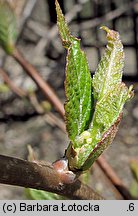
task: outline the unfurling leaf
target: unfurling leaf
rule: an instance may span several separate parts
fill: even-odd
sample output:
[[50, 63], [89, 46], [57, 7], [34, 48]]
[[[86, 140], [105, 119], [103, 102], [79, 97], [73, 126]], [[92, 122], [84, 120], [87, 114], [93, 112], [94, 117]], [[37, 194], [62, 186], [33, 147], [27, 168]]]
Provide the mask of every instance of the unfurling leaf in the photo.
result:
[[12, 9], [8, 3], [4, 0], [0, 0], [0, 44], [7, 53], [10, 54], [12, 53], [14, 48], [14, 44], [16, 39], [17, 34], [16, 33], [16, 21], [14, 13]]
[[117, 131], [118, 126], [121, 119], [122, 111], [124, 105], [127, 100], [133, 96], [132, 86], [128, 89], [124, 83], [122, 83], [122, 74], [124, 63], [124, 56], [123, 47], [118, 32], [111, 30], [104, 26], [101, 28], [107, 32], [107, 36], [108, 44], [104, 54], [99, 64], [93, 79], [91, 78], [85, 53], [80, 49], [80, 40], [72, 36], [66, 23], [58, 2], [56, 0], [57, 19], [60, 35], [64, 45], [68, 52], [67, 57], [66, 74], [65, 87], [67, 100], [65, 106], [66, 127], [70, 139], [70, 143], [66, 151], [66, 156], [68, 159], [70, 171], [71, 170], [75, 171], [88, 169], [107, 147], [112, 141]]
[[114, 88], [116, 84], [120, 84], [122, 81], [122, 73], [124, 65], [124, 55], [123, 46], [120, 39], [119, 34], [118, 32], [111, 30], [104, 26], [100, 28], [104, 30], [107, 32], [107, 38], [108, 42], [107, 47], [103, 56], [99, 64], [95, 74], [93, 78], [93, 83], [94, 95], [95, 99], [99, 100], [109, 91], [113, 88]]
[[28, 199], [35, 200], [62, 200], [65, 199], [61, 196], [54, 193], [49, 192], [41, 190], [32, 189], [30, 188], [26, 188], [25, 191], [25, 193]]
[[67, 58], [66, 73], [65, 89], [67, 101], [66, 99], [65, 109], [66, 125], [70, 140], [75, 143], [75, 138], [81, 134], [85, 129], [87, 129], [90, 123], [92, 115], [93, 100], [92, 97], [91, 75], [89, 69], [87, 59], [85, 53], [81, 50], [80, 45], [80, 40], [72, 36], [71, 36], [63, 15], [59, 6], [58, 2], [56, 1], [57, 16], [57, 20], [60, 34], [64, 45], [68, 50]]
[[72, 142], [74, 142], [76, 137], [80, 135], [83, 131], [87, 129], [90, 123], [92, 114], [92, 103], [93, 103], [91, 87], [91, 77], [87, 61], [85, 54], [80, 48], [80, 41], [75, 41], [73, 42], [68, 50], [67, 60], [66, 73], [65, 90], [67, 99], [65, 106], [66, 124], [68, 133], [70, 138]]

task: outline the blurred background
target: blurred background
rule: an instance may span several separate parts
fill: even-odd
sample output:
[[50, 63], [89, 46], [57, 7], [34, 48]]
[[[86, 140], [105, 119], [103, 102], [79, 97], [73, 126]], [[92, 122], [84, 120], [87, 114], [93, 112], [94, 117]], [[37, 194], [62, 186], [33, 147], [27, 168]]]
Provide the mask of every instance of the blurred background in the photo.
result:
[[[72, 34], [80, 38], [83, 50], [86, 52], [92, 76], [95, 70], [103, 52], [107, 41], [106, 40], [105, 32], [99, 29], [101, 25], [106, 25], [111, 28], [119, 31], [124, 46], [125, 56], [125, 64], [123, 80], [127, 85], [134, 84], [135, 97], [125, 106], [123, 119], [116, 137], [113, 143], [104, 154], [107, 160], [127, 187], [130, 188], [133, 182], [133, 177], [130, 170], [130, 161], [135, 158], [138, 158], [138, 1], [124, 0], [69, 0], [58, 0], [69, 24]], [[27, 159], [28, 154], [27, 145], [31, 145], [36, 153], [38, 159], [52, 162], [64, 155], [64, 151], [68, 144], [68, 137], [63, 131], [64, 125], [58, 113], [52, 108], [36, 85], [24, 72], [22, 68], [13, 58], [6, 55], [2, 49], [0, 49], [0, 65], [8, 74], [12, 82], [17, 86], [30, 94], [30, 101], [19, 97], [8, 88], [5, 83], [3, 78], [0, 73], [0, 150], [1, 154]], [[63, 103], [65, 100], [64, 87], [65, 69], [66, 53], [62, 46], [58, 33], [56, 23], [56, 15], [55, 11], [54, 0], [8, 0], [14, 8], [17, 18], [18, 33], [17, 46], [28, 60], [37, 68], [44, 80], [47, 80], [56, 92]], [[95, 164], [88, 182], [89, 185], [108, 199], [117, 199], [119, 196], [107, 178], [97, 165]], [[0, 199], [26, 199], [23, 188], [3, 185], [0, 185]], [[45, 113], [41, 112], [41, 107], [42, 103], [45, 108]]]

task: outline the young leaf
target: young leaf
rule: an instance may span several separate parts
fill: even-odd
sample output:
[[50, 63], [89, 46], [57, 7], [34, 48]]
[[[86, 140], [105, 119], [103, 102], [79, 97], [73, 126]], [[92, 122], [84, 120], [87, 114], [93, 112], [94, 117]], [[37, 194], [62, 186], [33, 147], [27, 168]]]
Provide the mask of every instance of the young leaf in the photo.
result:
[[[113, 61], [109, 68], [101, 73], [96, 72], [99, 75], [96, 75], [93, 84], [93, 88], [95, 89], [94, 94], [94, 98], [97, 99], [95, 103], [95, 110], [91, 124], [88, 130], [83, 132], [78, 136], [76, 140], [76, 144], [70, 144], [66, 154], [69, 159], [69, 163], [70, 169], [79, 170], [79, 169], [84, 170], [89, 168], [92, 164], [108, 146], [111, 142], [116, 133], [117, 129], [110, 132], [109, 134], [110, 128], [115, 125], [115, 123], [119, 117], [119, 115], [122, 111], [124, 105], [127, 100], [133, 96], [132, 91], [132, 85], [129, 90], [121, 80], [122, 68], [116, 68], [119, 74], [118, 79], [116, 78], [118, 74], [114, 73], [115, 70]], [[123, 52], [121, 48], [119, 55], [119, 49], [113, 60], [116, 62], [116, 57], [121, 56], [118, 58], [124, 57]], [[103, 92], [99, 89], [102, 85], [101, 80], [105, 78], [105, 83], [104, 87], [106, 87]], [[118, 43], [114, 42], [114, 49], [117, 50]], [[107, 67], [106, 61], [101, 62], [104, 66], [103, 69]], [[106, 133], [109, 136], [101, 142]], [[108, 52], [106, 58], [106, 52], [103, 57], [108, 59]], [[113, 49], [110, 54], [112, 57], [112, 52], [115, 53]], [[106, 76], [109, 78], [109, 74], [111, 78], [106, 80]], [[108, 81], [111, 86], [108, 89]], [[102, 142], [102, 146], [97, 144]], [[124, 60], [120, 59], [120, 63]], [[118, 42], [118, 37], [116, 39]], [[114, 71], [112, 72], [113, 67]], [[104, 72], [106, 75], [103, 75]], [[98, 145], [98, 149], [96, 146]]]
[[93, 83], [94, 95], [95, 99], [99, 100], [109, 91], [117, 84], [121, 83], [122, 81], [122, 72], [124, 65], [124, 57], [123, 46], [120, 40], [119, 33], [115, 31], [111, 30], [104, 26], [100, 28], [104, 30], [107, 32], [107, 36], [108, 44], [104, 54], [100, 62], [93, 78]]
[[57, 22], [59, 30], [60, 35], [62, 39], [63, 44], [67, 49], [70, 44], [72, 40], [72, 36], [71, 35], [67, 24], [65, 20], [64, 15], [63, 15], [59, 4], [57, 0], [55, 1], [57, 16]]
[[[77, 167], [76, 168], [80, 167], [84, 170], [89, 168], [93, 163], [108, 146], [112, 141], [117, 131], [118, 125], [120, 121], [119, 115], [122, 111], [124, 105], [126, 101], [130, 97], [129, 92], [127, 88], [124, 83], [120, 84], [119, 84], [100, 100], [96, 105], [95, 112], [93, 117], [92, 126], [88, 131], [90, 134], [89, 138], [85, 140], [82, 146], [79, 150], [76, 147], [75, 149], [77, 153], [77, 159], [78, 161], [76, 163]], [[79, 158], [78, 156], [79, 153]]]
[[66, 73], [65, 89], [66, 93], [66, 98], [67, 98], [65, 106], [66, 127], [69, 135], [70, 140], [74, 143], [76, 136], [80, 135], [85, 129], [87, 129], [91, 120], [92, 112], [93, 112], [92, 105], [93, 102], [92, 97], [91, 76], [90, 73], [87, 60], [85, 53], [81, 50], [80, 46], [80, 42], [77, 38], [73, 37], [70, 33], [59, 5], [57, 1], [56, 0], [57, 19], [59, 30], [61, 37], [62, 40], [65, 46], [68, 50], [67, 58]]
[[[123, 47], [118, 33], [105, 27], [102, 27], [107, 33], [108, 44], [105, 52], [91, 83], [91, 78], [86, 57], [80, 48], [80, 41], [71, 35], [59, 5], [56, 0], [57, 17], [58, 25], [63, 45], [68, 49], [66, 72], [66, 76], [65, 87], [67, 100], [65, 106], [66, 125], [70, 140], [71, 140], [66, 152], [66, 156], [68, 159], [70, 170], [76, 171], [77, 170], [87, 170], [92, 164], [108, 146], [112, 141], [116, 133], [121, 117], [120, 117], [124, 105], [127, 100], [132, 97], [132, 86], [128, 89], [122, 82], [122, 71], [124, 64], [124, 56]], [[95, 100], [93, 103], [93, 96]]]
[[[78, 171], [83, 171], [89, 169], [94, 162], [112, 142], [117, 132], [118, 128], [121, 118], [122, 115], [120, 113], [120, 115], [115, 123], [104, 133], [99, 142], [96, 143], [96, 144], [92, 142], [92, 139], [91, 134], [89, 138], [85, 139], [84, 140], [83, 145], [79, 148], [74, 148], [74, 146], [70, 144], [67, 150], [67, 154], [66, 152], [67, 157], [69, 160], [69, 166], [71, 170]], [[89, 144], [88, 140], [91, 140]]]
[[134, 179], [131, 184], [129, 189], [130, 193], [132, 196], [132, 197], [137, 198], [138, 198], [138, 160], [132, 160], [130, 163], [131, 172], [132, 172]]
[[92, 112], [92, 99], [91, 82], [91, 78], [86, 57], [83, 51], [81, 51], [80, 46], [80, 42], [78, 41], [74, 41], [68, 51], [67, 60], [66, 75], [65, 88], [67, 100], [65, 106], [65, 111], [67, 127], [67, 130], [69, 134], [71, 141], [75, 140], [76, 136], [80, 135], [85, 129], [87, 129], [91, 120]]
[[61, 196], [54, 193], [49, 192], [41, 190], [32, 189], [30, 188], [26, 188], [25, 191], [25, 193], [28, 199], [35, 200], [62, 200], [65, 199]]
[[16, 21], [14, 13], [12, 9], [8, 3], [4, 0], [0, 0], [0, 44], [3, 48], [8, 54], [11, 54], [14, 48], [14, 44], [16, 39]]
[[138, 184], [136, 180], [133, 180], [130, 186], [129, 191], [131, 195], [133, 198], [134, 199], [136, 199], [137, 201], [138, 197]]
[[117, 119], [119, 115], [122, 111], [123, 107], [125, 103], [131, 96], [131, 94], [127, 87], [126, 87], [124, 83], [122, 83], [117, 85], [109, 91], [96, 103], [96, 106], [91, 129], [90, 129], [94, 147], [95, 145], [102, 137], [103, 133], [105, 133], [114, 123]]
[[90, 168], [91, 166], [103, 152], [104, 150], [108, 148], [108, 147], [112, 142], [118, 130], [118, 127], [122, 117], [122, 114], [120, 114], [118, 118], [115, 122], [103, 135], [99, 142], [97, 142], [95, 146], [87, 158], [85, 162], [83, 162], [82, 169], [82, 170], [86, 170]]

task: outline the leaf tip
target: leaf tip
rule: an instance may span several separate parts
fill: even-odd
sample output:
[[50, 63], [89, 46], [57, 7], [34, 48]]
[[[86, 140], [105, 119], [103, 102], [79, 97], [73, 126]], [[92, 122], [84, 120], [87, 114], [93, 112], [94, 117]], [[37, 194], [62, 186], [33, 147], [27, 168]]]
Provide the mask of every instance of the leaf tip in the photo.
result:
[[119, 39], [119, 33], [116, 31], [110, 29], [106, 26], [101, 26], [100, 29], [104, 30], [107, 34], [107, 38], [112, 40], [116, 40]]
[[108, 34], [110, 31], [110, 29], [106, 26], [101, 26], [100, 29], [106, 31]]
[[4, 0], [0, 0], [0, 45], [2, 46], [6, 53], [11, 54], [13, 53], [15, 41], [17, 37], [16, 26], [16, 18], [12, 5], [11, 6], [10, 2]]

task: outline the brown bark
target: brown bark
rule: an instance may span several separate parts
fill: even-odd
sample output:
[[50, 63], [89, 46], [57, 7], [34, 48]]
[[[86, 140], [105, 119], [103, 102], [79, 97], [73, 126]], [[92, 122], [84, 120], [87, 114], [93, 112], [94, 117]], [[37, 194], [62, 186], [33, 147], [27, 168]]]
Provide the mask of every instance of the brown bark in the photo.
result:
[[78, 180], [71, 184], [66, 184], [66, 185], [61, 183], [60, 178], [57, 172], [53, 169], [52, 165], [47, 164], [43, 164], [31, 162], [15, 158], [0, 155], [0, 183], [13, 185], [20, 186], [28, 188], [34, 188], [56, 193], [67, 197], [73, 199], [81, 199], [98, 200], [103, 199], [101, 196], [94, 192], [91, 188], [86, 185], [83, 184]]

